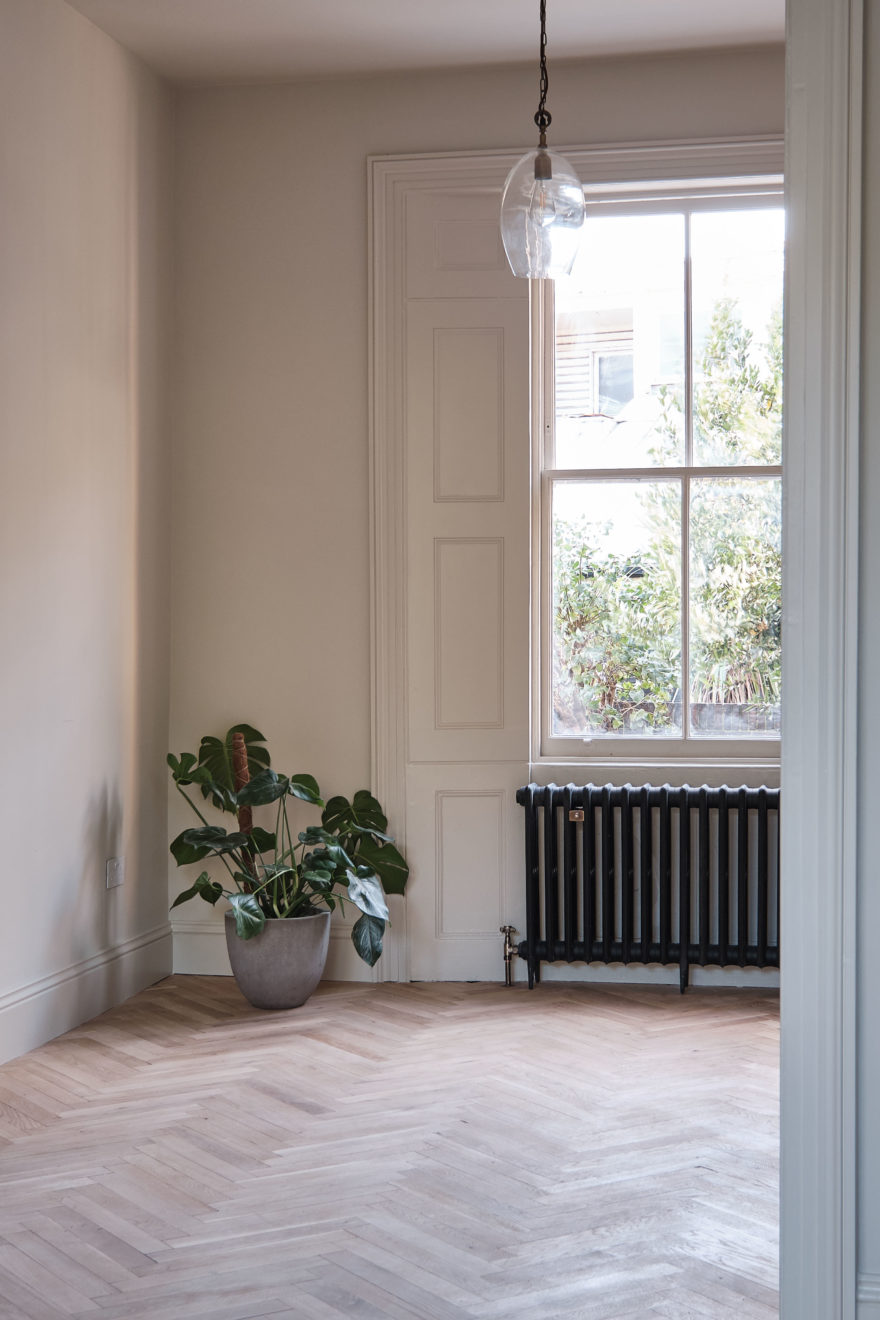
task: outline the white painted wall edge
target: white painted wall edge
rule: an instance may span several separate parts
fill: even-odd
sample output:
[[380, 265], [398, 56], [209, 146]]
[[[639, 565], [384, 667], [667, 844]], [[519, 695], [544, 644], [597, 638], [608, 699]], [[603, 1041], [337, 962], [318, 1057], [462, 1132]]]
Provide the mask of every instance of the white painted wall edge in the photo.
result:
[[[782, 760], [781, 875], [783, 954], [781, 1082], [781, 1320], [855, 1320], [856, 1303], [856, 958], [858, 703], [851, 699], [858, 681], [858, 515], [862, 66], [862, 0], [798, 0], [787, 7], [787, 81], [786, 180], [788, 223], [785, 308], [786, 328], [783, 553], [785, 567], [783, 645], [786, 663]], [[835, 675], [830, 701], [828, 675]]]
[[19, 1056], [121, 1003], [143, 989], [170, 974], [172, 963], [172, 941], [170, 924], [166, 922], [92, 956], [14, 990], [0, 997], [0, 1063]]

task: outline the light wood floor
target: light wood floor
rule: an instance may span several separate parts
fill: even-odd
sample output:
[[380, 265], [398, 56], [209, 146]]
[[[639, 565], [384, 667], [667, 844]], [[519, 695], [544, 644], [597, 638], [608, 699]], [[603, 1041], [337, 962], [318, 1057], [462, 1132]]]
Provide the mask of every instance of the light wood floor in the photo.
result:
[[244, 1320], [249, 1317], [517, 1320], [634, 1320], [639, 1317], [759, 1319], [777, 1315], [777, 1002], [771, 993], [540, 986], [535, 992], [486, 985], [324, 986], [305, 1008], [276, 1014], [253, 1011], [228, 978], [172, 977], [116, 1010], [0, 1069], [0, 1315], [6, 1320], [92, 1317], [96, 1320]]

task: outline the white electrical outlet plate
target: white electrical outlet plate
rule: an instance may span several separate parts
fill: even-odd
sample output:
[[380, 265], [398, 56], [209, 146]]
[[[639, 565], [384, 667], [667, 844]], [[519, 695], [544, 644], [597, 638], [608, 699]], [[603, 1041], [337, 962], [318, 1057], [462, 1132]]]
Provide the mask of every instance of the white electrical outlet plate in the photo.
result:
[[108, 890], [123, 884], [124, 880], [124, 858], [120, 857], [108, 859], [106, 863], [106, 887]]

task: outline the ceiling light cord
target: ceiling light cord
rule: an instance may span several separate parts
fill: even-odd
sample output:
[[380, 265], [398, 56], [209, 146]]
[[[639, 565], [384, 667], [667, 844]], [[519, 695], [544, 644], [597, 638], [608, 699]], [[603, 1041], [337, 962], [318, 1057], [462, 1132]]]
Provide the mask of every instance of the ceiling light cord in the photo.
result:
[[546, 101], [549, 85], [546, 57], [547, 38], [546, 33], [546, 0], [540, 0], [540, 40], [539, 55], [540, 67], [539, 100], [538, 109], [534, 117], [534, 121], [540, 132], [540, 147], [546, 147], [546, 133], [552, 121], [552, 116], [546, 108]]
[[546, 105], [549, 85], [546, 54], [546, 18], [547, 0], [539, 0], [540, 24], [540, 72], [538, 108], [534, 120], [540, 139], [538, 147], [530, 151], [514, 165], [507, 177], [502, 196], [500, 222], [503, 245], [514, 276], [532, 279], [555, 279], [570, 273], [577, 250], [585, 213], [583, 186], [571, 163], [547, 148], [547, 131], [552, 120]]

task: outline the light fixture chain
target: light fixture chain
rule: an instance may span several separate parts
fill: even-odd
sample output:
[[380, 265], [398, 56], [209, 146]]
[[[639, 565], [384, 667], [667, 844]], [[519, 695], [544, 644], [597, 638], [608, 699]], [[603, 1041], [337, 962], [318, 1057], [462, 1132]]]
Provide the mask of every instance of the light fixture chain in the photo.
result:
[[540, 87], [538, 108], [533, 120], [539, 130], [539, 144], [516, 163], [508, 174], [502, 195], [501, 230], [506, 255], [515, 276], [537, 280], [554, 279], [570, 273], [576, 255], [579, 236], [584, 220], [584, 194], [580, 180], [569, 161], [547, 149], [547, 131], [552, 119], [546, 105], [549, 85], [546, 54], [546, 0], [539, 0], [540, 26]]
[[549, 87], [549, 82], [546, 59], [546, 0], [540, 0], [540, 92], [538, 109], [535, 115], [534, 120], [541, 134], [541, 146], [545, 145], [545, 139], [546, 131], [552, 121], [550, 113], [546, 108], [546, 100]]

